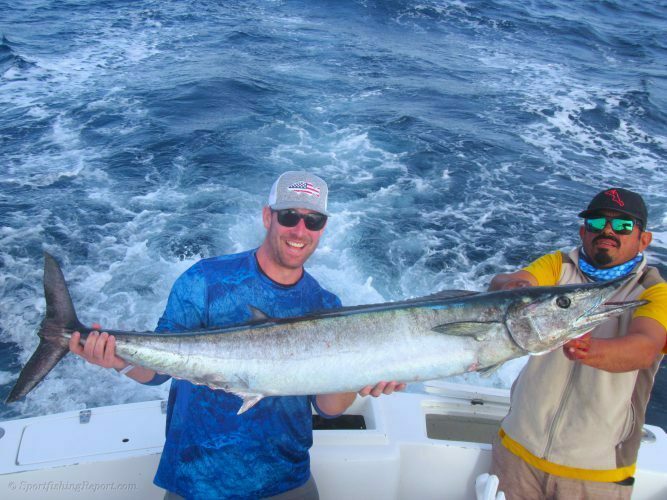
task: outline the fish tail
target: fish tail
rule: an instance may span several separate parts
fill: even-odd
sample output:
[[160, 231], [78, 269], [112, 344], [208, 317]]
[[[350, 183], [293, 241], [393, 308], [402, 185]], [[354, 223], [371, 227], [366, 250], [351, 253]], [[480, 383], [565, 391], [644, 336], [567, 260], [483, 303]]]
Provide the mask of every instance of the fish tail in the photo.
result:
[[49, 254], [45, 252], [44, 283], [44, 288], [46, 303], [46, 314], [37, 333], [40, 338], [40, 342], [37, 348], [22, 370], [17, 381], [6, 400], [7, 403], [14, 402], [28, 394], [53, 368], [69, 351], [68, 340], [63, 334], [75, 331], [88, 331], [78, 320], [63, 274], [56, 260]]

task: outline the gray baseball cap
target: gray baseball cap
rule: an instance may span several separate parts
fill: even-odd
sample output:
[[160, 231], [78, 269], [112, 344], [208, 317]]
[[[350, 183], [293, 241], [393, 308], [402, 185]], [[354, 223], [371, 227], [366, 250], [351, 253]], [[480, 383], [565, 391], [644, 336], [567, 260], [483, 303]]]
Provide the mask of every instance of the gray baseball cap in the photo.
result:
[[298, 208], [312, 210], [326, 215], [330, 215], [327, 211], [327, 206], [328, 188], [326, 182], [316, 175], [303, 171], [287, 171], [281, 175], [274, 183], [271, 189], [268, 201], [269, 207], [274, 210], [279, 210], [291, 208]]

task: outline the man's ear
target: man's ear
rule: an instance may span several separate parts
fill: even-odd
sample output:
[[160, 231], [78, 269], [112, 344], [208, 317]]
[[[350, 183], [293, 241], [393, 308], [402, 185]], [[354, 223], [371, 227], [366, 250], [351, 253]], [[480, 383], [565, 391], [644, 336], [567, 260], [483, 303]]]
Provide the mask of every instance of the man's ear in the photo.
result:
[[268, 230], [271, 224], [271, 220], [272, 214], [270, 207], [264, 205], [263, 209], [262, 216], [264, 227]]
[[652, 240], [652, 233], [647, 231], [644, 231], [640, 233], [640, 237], [639, 252], [642, 252], [648, 247]]

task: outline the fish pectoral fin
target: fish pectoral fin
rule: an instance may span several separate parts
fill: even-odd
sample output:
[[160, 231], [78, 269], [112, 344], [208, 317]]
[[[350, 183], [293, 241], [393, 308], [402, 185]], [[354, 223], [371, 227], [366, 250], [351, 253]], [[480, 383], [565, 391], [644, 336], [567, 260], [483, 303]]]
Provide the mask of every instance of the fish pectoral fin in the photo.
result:
[[256, 404], [262, 399], [263, 399], [264, 395], [260, 394], [248, 393], [238, 393], [238, 392], [234, 394], [243, 399], [243, 403], [237, 413], [239, 415], [245, 412], [251, 408]]
[[253, 322], [263, 322], [270, 321], [271, 317], [269, 316], [261, 310], [251, 305], [247, 306], [250, 310], [252, 316], [250, 321]]
[[491, 365], [487, 367], [477, 370], [481, 377], [486, 378], [490, 377], [493, 374], [498, 371], [498, 370], [502, 365], [504, 363], [496, 363], [498, 364]]
[[487, 334], [489, 327], [498, 322], [455, 322], [451, 323], [447, 323], [435, 326], [432, 330], [439, 333], [450, 335], [474, 337], [478, 341], [484, 340]]

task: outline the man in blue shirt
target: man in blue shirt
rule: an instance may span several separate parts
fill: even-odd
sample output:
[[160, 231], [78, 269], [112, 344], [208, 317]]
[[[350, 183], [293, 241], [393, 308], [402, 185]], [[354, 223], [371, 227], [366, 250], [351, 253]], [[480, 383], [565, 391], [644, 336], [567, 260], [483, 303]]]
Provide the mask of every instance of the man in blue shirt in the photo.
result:
[[[311, 404], [324, 417], [335, 416], [345, 411], [356, 397], [356, 393], [298, 396], [265, 397], [240, 416], [236, 414], [242, 401], [235, 395], [182, 380], [172, 380], [167, 410], [166, 441], [154, 483], [168, 491], [166, 498], [289, 498], [318, 499], [317, 487], [310, 474], [309, 449], [312, 444]], [[304, 269], [303, 265], [316, 248], [327, 221], [328, 186], [322, 179], [306, 172], [285, 172], [274, 183], [262, 215], [267, 237], [259, 248], [238, 254], [210, 258], [198, 262], [178, 278], [171, 291], [165, 311], [156, 331], [184, 331], [242, 323], [251, 319], [250, 304], [272, 317], [288, 317], [304, 315], [312, 311], [342, 306], [338, 297], [325, 290]], [[71, 351], [98, 365], [116, 369], [141, 383], [154, 385], [164, 383], [170, 377], [139, 366], [133, 366], [115, 356], [115, 339], [105, 333], [94, 333], [82, 347], [77, 334], [73, 335], [70, 344]], [[362, 389], [359, 394], [377, 396], [402, 389], [404, 384], [382, 382]]]

